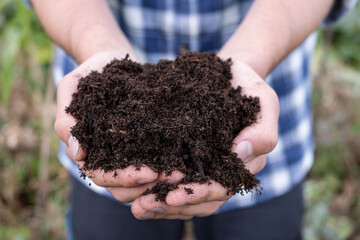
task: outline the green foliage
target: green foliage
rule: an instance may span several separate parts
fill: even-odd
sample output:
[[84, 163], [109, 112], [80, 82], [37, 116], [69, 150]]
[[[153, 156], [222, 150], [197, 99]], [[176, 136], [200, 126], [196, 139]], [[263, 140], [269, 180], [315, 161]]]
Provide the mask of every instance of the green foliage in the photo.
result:
[[24, 66], [23, 64], [19, 64], [19, 61], [32, 62], [36, 62], [48, 67], [50, 62], [52, 49], [50, 40], [42, 30], [40, 25], [33, 11], [27, 9], [21, 0], [2, 0], [0, 7], [0, 36], [3, 36], [0, 40], [0, 96], [0, 104], [5, 105], [8, 103], [10, 96], [13, 83], [17, 78], [22, 78], [27, 75], [31, 76], [24, 78], [29, 80], [28, 84], [34, 88], [41, 87], [40, 85], [35, 83], [31, 74], [31, 66]]
[[[60, 165], [56, 158], [56, 152], [58, 141], [54, 132], [51, 132], [51, 156], [47, 157], [48, 165], [45, 170], [41, 170], [40, 163], [40, 142], [45, 142], [41, 137], [41, 132], [44, 128], [41, 116], [44, 111], [44, 99], [47, 83], [49, 79], [51, 62], [53, 51], [52, 42], [43, 30], [32, 9], [28, 9], [21, 0], [0, 0], [0, 7], [0, 153], [0, 202], [0, 239], [65, 239], [64, 224], [64, 212], [67, 196], [67, 189], [65, 184], [67, 179], [66, 172]], [[39, 189], [43, 189], [40, 175], [45, 171], [51, 182], [47, 189], [47, 198], [40, 204], [38, 198]], [[52, 117], [55, 106], [46, 109]], [[39, 234], [38, 238], [33, 236]]]
[[355, 68], [360, 69], [360, 24], [360, 20], [359, 16], [360, 12], [360, 4], [357, 4], [357, 7], [352, 11], [341, 21], [334, 27], [333, 31], [332, 50], [335, 55], [341, 59], [346, 63], [354, 67]]
[[15, 240], [24, 240], [29, 239], [31, 235], [31, 231], [29, 227], [25, 226], [7, 227], [2, 227], [0, 224], [0, 239]]
[[353, 129], [355, 133], [360, 134], [360, 115], [359, 118], [358, 118], [353, 126]]
[[306, 212], [303, 231], [303, 237], [307, 240], [315, 240], [319, 239], [332, 240], [359, 239], [360, 235], [360, 213], [359, 164], [360, 151], [358, 144], [360, 140], [360, 117], [359, 106], [360, 96], [359, 92], [360, 86], [359, 75], [360, 63], [360, 13], [360, 3], [356, 8], [335, 26], [329, 29], [320, 31], [320, 39], [315, 58], [319, 64], [314, 66], [317, 78], [315, 82], [313, 103], [315, 117], [316, 147], [315, 161], [305, 184]]
[[305, 191], [307, 207], [307, 213], [305, 219], [305, 227], [303, 232], [305, 240], [314, 240], [321, 239], [334, 240], [349, 239], [354, 230], [353, 224], [349, 218], [336, 213], [332, 213], [328, 207], [332, 200], [335, 194], [334, 183], [339, 187], [339, 182], [335, 177], [331, 177], [324, 181], [315, 181], [309, 180], [305, 185]]
[[324, 146], [323, 144], [319, 143], [317, 147], [317, 153], [318, 153], [312, 169], [312, 177], [322, 178], [327, 177], [332, 175], [337, 177], [339, 180], [343, 179], [346, 172], [344, 167], [341, 162], [340, 158], [339, 151], [341, 151], [340, 146], [339, 144], [335, 143], [331, 146]]

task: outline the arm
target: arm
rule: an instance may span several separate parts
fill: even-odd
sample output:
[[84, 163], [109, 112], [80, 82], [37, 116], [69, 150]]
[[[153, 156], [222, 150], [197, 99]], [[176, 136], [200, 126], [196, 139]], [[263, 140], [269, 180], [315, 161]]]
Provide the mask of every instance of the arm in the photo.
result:
[[[273, 90], [263, 79], [274, 67], [306, 38], [324, 19], [331, 7], [333, 0], [314, 1], [306, 0], [296, 0], [292, 1], [282, 0], [256, 0], [242, 23], [233, 35], [219, 52], [219, 56], [225, 59], [232, 58], [233, 62], [232, 70], [233, 76], [232, 87], [242, 86], [242, 94], [260, 97], [261, 110], [257, 123], [245, 129], [234, 139], [232, 151], [236, 152], [253, 174], [257, 173], [265, 166], [267, 153], [271, 152], [277, 144], [279, 105], [277, 95]], [[226, 196], [226, 191], [218, 182], [210, 185], [196, 183], [188, 186], [194, 190], [194, 194], [189, 195], [184, 192], [181, 187], [169, 193], [165, 202], [155, 202], [153, 196], [146, 196], [138, 198], [133, 202], [132, 211], [137, 218], [177, 218], [188, 219], [194, 216], [207, 216], [213, 214], [230, 196]]]
[[33, 5], [38, 17], [47, 33], [54, 41], [75, 58], [78, 63], [81, 63], [96, 53], [104, 51], [120, 51], [124, 55], [129, 52], [130, 56], [135, 56], [135, 55], [129, 42], [119, 27], [109, 8], [106, 1], [102, 0], [64, 0], [60, 1], [42, 0], [32, 0]]
[[334, 0], [310, 1], [312, 0], [296, 0], [292, 1], [280, 0], [273, 1], [261, 0], [256, 0], [242, 23], [220, 51], [219, 55], [225, 58], [231, 57], [234, 61], [239, 60], [248, 64], [263, 78], [285, 57], [294, 49], [304, 41], [306, 37], [320, 25], [332, 7]]
[[[269, 1], [265, 0], [256, 0], [241, 24], [232, 36], [225, 44], [218, 54], [225, 59], [231, 57], [234, 62], [232, 69], [234, 76], [232, 83], [234, 87], [239, 86], [243, 86], [243, 94], [250, 95], [255, 95], [260, 97], [261, 112], [258, 123], [249, 127], [240, 133], [234, 140], [234, 145], [232, 150], [238, 154], [252, 172], [256, 173], [262, 169], [265, 165], [266, 161], [265, 155], [273, 150], [277, 143], [277, 132], [279, 105], [276, 93], [262, 80], [275, 68], [278, 63], [305, 40], [307, 36], [319, 26], [328, 14], [335, 0], [310, 1], [312, 0], [294, 0], [292, 1], [280, 0]], [[254, 81], [244, 81], [244, 75], [253, 70], [258, 76], [252, 78]], [[244, 70], [244, 65], [249, 66], [248, 70]], [[244, 142], [251, 143], [245, 148]], [[251, 151], [251, 155], [246, 153]]]

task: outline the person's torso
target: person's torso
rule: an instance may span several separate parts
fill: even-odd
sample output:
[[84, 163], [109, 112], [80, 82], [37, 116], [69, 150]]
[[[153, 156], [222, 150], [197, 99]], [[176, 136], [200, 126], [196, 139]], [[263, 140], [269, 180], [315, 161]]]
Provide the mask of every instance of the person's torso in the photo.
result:
[[[110, 0], [111, 5], [121, 28], [131, 43], [142, 62], [156, 63], [160, 59], [174, 59], [182, 50], [199, 51], [218, 51], [229, 38], [239, 25], [254, 1], [236, 0]], [[267, 155], [267, 165], [257, 176], [261, 179], [264, 190], [261, 196], [249, 194], [242, 196], [238, 194], [231, 198], [219, 211], [223, 211], [237, 207], [243, 207], [262, 202], [285, 193], [298, 183], [302, 181], [312, 164], [313, 158], [313, 148], [311, 110], [311, 77], [309, 71], [310, 61], [316, 40], [316, 34], [312, 34], [304, 42], [279, 64], [267, 78], [267, 82], [272, 86], [279, 96], [280, 104], [279, 131], [279, 142], [274, 151]], [[71, 58], [58, 48], [55, 60], [55, 80], [58, 84], [62, 77], [76, 66]], [[60, 150], [59, 159], [68, 170], [75, 176], [80, 175], [77, 166], [66, 155], [64, 151]], [[97, 186], [88, 179], [84, 181], [80, 179], [87, 186], [98, 193], [111, 196], [106, 190]]]

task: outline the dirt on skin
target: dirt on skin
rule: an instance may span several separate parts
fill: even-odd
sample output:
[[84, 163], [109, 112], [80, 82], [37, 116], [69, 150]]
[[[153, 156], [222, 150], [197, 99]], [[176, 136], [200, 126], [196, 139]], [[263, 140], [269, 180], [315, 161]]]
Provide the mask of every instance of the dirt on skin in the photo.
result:
[[[71, 114], [78, 121], [70, 133], [79, 140], [80, 146], [88, 152], [83, 170], [102, 169], [106, 172], [112, 170], [123, 169], [131, 165], [139, 167], [146, 165], [158, 173], [165, 171], [168, 176], [175, 170], [182, 172], [185, 176], [179, 183], [184, 184], [195, 182], [208, 183], [212, 180], [220, 183], [228, 190], [228, 194], [248, 192], [255, 188], [258, 192], [260, 181], [246, 169], [242, 161], [231, 150], [233, 138], [243, 129], [255, 123], [260, 109], [259, 98], [241, 95], [241, 88], [231, 88], [231, 59], [224, 61], [217, 57], [215, 53], [205, 53], [187, 52], [173, 60], [161, 60], [156, 64], [140, 64], [132, 61], [127, 57], [121, 60], [114, 60], [105, 66], [102, 73], [94, 71], [79, 80], [78, 91], [73, 94], [73, 99], [66, 112]], [[158, 200], [164, 200], [168, 192], [177, 188], [179, 184], [169, 184], [159, 181], [152, 189], [148, 189], [144, 194], [155, 193]], [[193, 193], [192, 189], [183, 189], [189, 194]]]

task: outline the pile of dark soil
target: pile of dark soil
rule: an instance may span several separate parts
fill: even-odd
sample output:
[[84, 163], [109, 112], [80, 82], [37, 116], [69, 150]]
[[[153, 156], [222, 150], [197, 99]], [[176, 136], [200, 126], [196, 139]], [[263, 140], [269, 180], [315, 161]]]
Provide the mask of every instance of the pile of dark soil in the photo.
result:
[[[138, 167], [146, 165], [158, 172], [165, 171], [169, 176], [174, 169], [186, 174], [181, 183], [199, 182], [204, 183], [214, 180], [227, 188], [229, 194], [246, 191], [247, 192], [258, 186], [260, 181], [245, 168], [243, 162], [230, 150], [234, 137], [244, 128], [256, 122], [256, 115], [260, 111], [259, 98], [241, 95], [241, 88], [233, 89], [230, 83], [231, 75], [231, 60], [223, 61], [213, 53], [201, 53], [189, 52], [175, 58], [175, 61], [161, 60], [156, 65], [148, 64], [141, 65], [126, 58], [122, 60], [114, 60], [105, 67], [102, 73], [93, 72], [79, 81], [78, 92], [74, 93], [72, 102], [66, 111], [75, 117], [77, 121], [71, 132], [79, 141], [82, 148], [88, 152], [83, 170], [102, 169], [106, 171], [125, 168], [130, 165]], [[168, 192], [175, 189], [177, 185], [160, 182], [154, 187], [143, 194], [156, 193], [158, 200], [164, 200]], [[186, 188], [185, 192], [192, 194], [192, 189]]]

